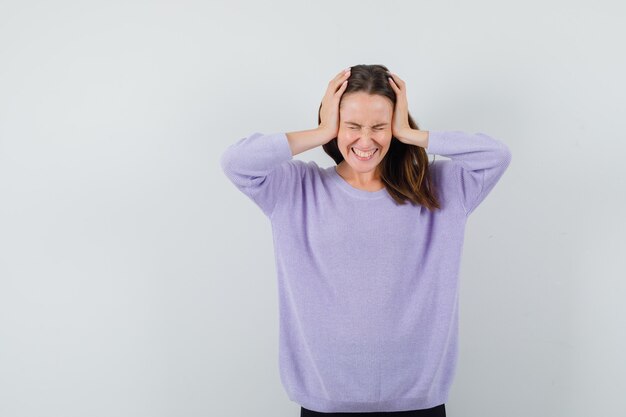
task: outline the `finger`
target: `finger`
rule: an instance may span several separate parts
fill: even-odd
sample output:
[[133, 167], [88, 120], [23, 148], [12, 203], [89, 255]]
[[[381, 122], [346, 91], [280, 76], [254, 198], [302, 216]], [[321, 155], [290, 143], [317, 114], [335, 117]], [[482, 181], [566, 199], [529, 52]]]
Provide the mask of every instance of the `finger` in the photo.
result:
[[404, 88], [404, 84], [400, 84], [395, 81], [394, 79], [390, 79], [390, 83], [392, 87], [392, 88], [396, 93], [397, 94], [403, 94], [405, 90]]
[[347, 78], [348, 80], [350, 74], [349, 73], [345, 73], [342, 77], [337, 80], [333, 80], [333, 81], [329, 86], [327, 91], [331, 94], [336, 94], [340, 88], [345, 84], [343, 83], [347, 84]]
[[335, 81], [339, 81], [346, 77], [346, 76], [350, 74], [351, 67], [347, 67], [347, 68], [341, 71], [335, 76], [333, 80]]
[[399, 85], [404, 82], [403, 81], [397, 74], [387, 71], [388, 76], [392, 77], [392, 78], [397, 85]]
[[333, 96], [334, 99], [339, 99], [342, 95], [347, 85], [347, 81], [348, 80], [344, 81], [334, 93]]
[[399, 87], [398, 87], [393, 79], [394, 78], [388, 77], [389, 82], [393, 90], [395, 91], [399, 89]]
[[350, 75], [350, 71], [346, 71], [344, 70], [338, 74], [331, 80], [329, 82], [327, 90], [327, 93], [332, 94], [336, 93], [337, 90], [341, 85]]
[[343, 81], [339, 89], [336, 93], [335, 95], [339, 97], [341, 96], [347, 87], [348, 83], [348, 80], [344, 80], [346, 81]]

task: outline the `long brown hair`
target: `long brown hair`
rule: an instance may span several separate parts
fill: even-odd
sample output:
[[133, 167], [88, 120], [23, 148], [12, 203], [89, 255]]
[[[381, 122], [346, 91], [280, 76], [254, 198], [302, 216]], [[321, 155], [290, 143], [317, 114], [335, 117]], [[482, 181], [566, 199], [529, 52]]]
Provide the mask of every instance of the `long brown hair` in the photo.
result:
[[[379, 166], [381, 179], [392, 198], [400, 205], [406, 204], [407, 200], [412, 204], [419, 204], [431, 210], [440, 208], [436, 190], [431, 180], [429, 172], [429, 161], [425, 148], [406, 144], [392, 136], [389, 149]], [[396, 99], [396, 94], [389, 84], [387, 73], [388, 69], [382, 65], [356, 65], [351, 67], [351, 74], [348, 79], [348, 84], [343, 94], [342, 99], [346, 94], [360, 91], [373, 95], [377, 94], [389, 98], [395, 107]], [[337, 137], [322, 146], [325, 152], [338, 164], [344, 159], [337, 145]], [[414, 129], [419, 129], [417, 124], [409, 113], [408, 119], [410, 127]], [[318, 125], [321, 124], [320, 107], [318, 111]]]

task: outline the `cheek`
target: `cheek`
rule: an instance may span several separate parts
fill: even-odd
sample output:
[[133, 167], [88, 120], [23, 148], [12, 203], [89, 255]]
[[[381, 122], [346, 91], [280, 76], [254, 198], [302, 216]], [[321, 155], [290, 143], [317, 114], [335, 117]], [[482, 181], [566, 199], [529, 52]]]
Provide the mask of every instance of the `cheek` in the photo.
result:
[[338, 134], [337, 139], [337, 143], [338, 147], [344, 149], [342, 148], [348, 147], [350, 143], [354, 142], [357, 138], [354, 134], [349, 133], [348, 131], [342, 131], [344, 132], [339, 131]]
[[337, 141], [337, 145], [340, 151], [343, 152], [349, 142], [350, 142], [348, 138], [341, 134], [338, 134]]

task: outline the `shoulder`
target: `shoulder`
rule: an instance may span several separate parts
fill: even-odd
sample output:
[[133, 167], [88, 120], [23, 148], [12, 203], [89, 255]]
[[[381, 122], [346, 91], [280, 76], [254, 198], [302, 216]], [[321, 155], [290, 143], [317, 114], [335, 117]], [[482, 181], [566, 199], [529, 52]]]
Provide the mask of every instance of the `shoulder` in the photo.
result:
[[305, 161], [293, 158], [295, 159], [290, 160], [289, 162], [292, 166], [294, 170], [298, 172], [302, 178], [306, 177], [310, 177], [320, 175], [324, 169], [318, 165], [315, 161]]
[[280, 176], [282, 177], [283, 181], [287, 187], [298, 187], [309, 178], [314, 177], [316, 172], [321, 170], [314, 161], [305, 161], [293, 158], [284, 162], [280, 166]]
[[306, 169], [307, 162], [294, 158], [292, 158], [283, 162], [279, 167], [282, 174], [287, 176], [296, 178], [301, 177]]

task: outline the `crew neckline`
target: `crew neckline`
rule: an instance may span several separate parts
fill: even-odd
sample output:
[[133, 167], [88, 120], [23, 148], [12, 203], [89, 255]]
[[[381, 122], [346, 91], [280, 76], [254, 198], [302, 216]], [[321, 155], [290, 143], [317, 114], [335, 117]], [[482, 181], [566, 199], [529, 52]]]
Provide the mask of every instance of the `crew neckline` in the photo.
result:
[[384, 187], [380, 190], [376, 191], [368, 191], [360, 189], [354, 187], [345, 180], [337, 171], [337, 167], [336, 165], [329, 168], [329, 172], [330, 176], [334, 182], [338, 184], [340, 188], [341, 188], [350, 194], [356, 197], [370, 199], [374, 199], [383, 197], [389, 194], [388, 193], [386, 187]]

